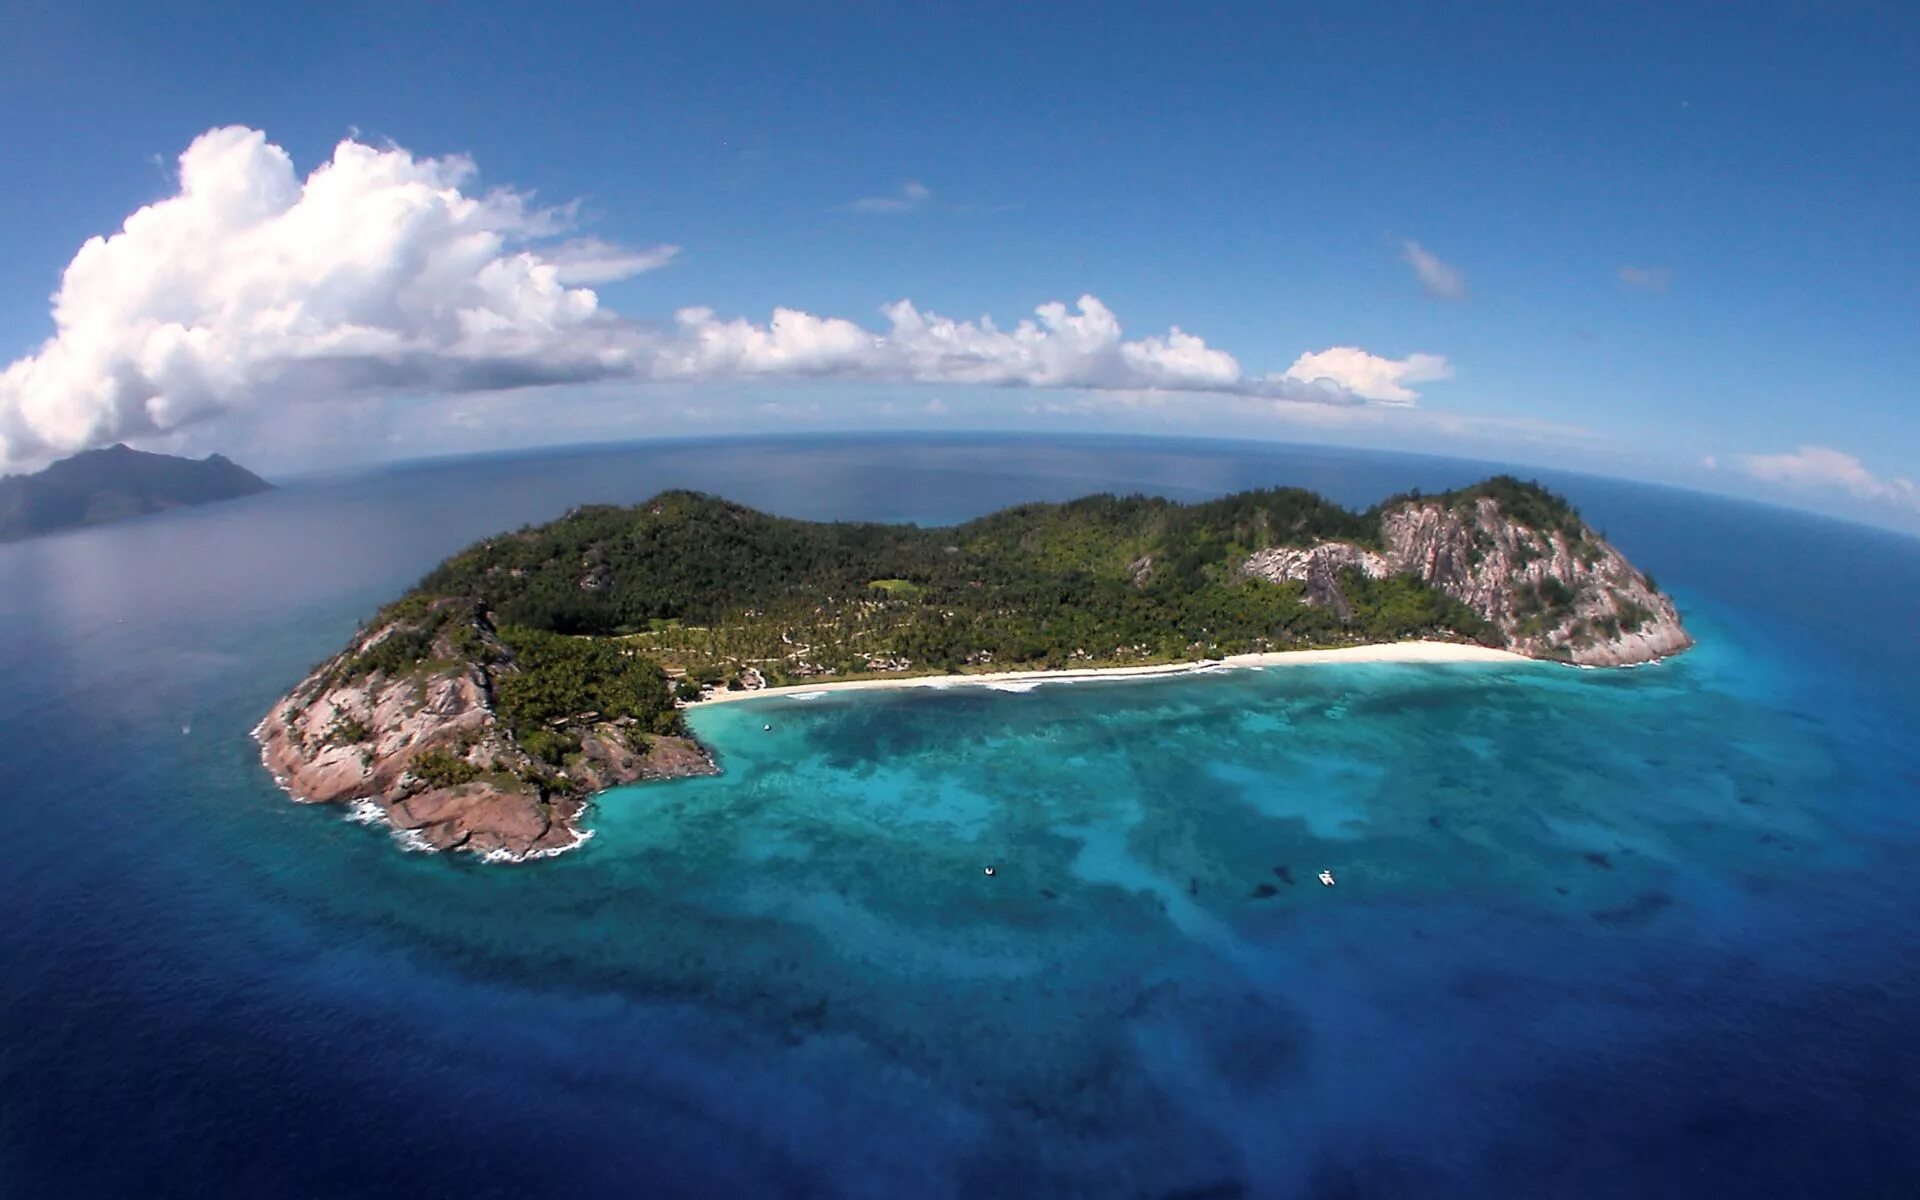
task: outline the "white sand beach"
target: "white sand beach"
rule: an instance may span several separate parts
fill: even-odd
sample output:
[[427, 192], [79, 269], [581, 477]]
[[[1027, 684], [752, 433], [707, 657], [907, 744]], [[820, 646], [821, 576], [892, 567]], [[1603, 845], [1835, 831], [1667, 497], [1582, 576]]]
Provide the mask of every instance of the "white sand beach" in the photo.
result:
[[1537, 661], [1514, 652], [1469, 644], [1435, 641], [1412, 641], [1344, 647], [1236, 655], [1216, 660], [1129, 667], [1012, 671], [847, 680], [830, 680], [752, 690], [720, 691], [687, 706], [694, 706], [782, 696], [814, 695], [836, 691], [1024, 685], [1020, 690], [1043, 683], [1112, 678], [1172, 676], [1218, 670], [1326, 663], [1392, 662], [1396, 663], [1527, 662]]

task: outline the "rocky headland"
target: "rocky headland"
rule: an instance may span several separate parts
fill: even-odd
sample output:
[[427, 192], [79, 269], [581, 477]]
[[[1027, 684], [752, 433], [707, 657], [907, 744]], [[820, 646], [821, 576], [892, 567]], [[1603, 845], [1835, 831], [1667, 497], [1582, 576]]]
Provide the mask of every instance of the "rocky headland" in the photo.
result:
[[1391, 505], [1382, 513], [1379, 551], [1336, 540], [1306, 548], [1274, 547], [1252, 554], [1242, 566], [1247, 573], [1273, 581], [1302, 583], [1309, 602], [1351, 614], [1341, 579], [1350, 570], [1374, 580], [1409, 574], [1465, 605], [1497, 631], [1502, 647], [1530, 656], [1596, 666], [1634, 665], [1671, 655], [1693, 645], [1671, 600], [1599, 535], [1578, 520], [1531, 526], [1505, 511], [1496, 496], [1479, 495], [1466, 502], [1408, 499]]
[[[633, 713], [569, 712], [537, 716], [531, 729], [510, 726], [515, 684], [529, 681], [520, 651], [499, 637], [487, 616], [469, 604], [445, 601], [424, 610], [388, 610], [343, 651], [314, 670], [264, 718], [256, 730], [264, 763], [279, 784], [300, 801], [359, 805], [425, 850], [468, 850], [503, 862], [545, 856], [571, 849], [587, 837], [582, 820], [590, 795], [609, 787], [643, 780], [718, 773], [710, 754], [667, 719], [658, 733]], [[633, 668], [643, 675], [659, 671], [650, 663]], [[550, 746], [563, 747], [556, 764]], [[510, 698], [503, 717], [502, 691]]]

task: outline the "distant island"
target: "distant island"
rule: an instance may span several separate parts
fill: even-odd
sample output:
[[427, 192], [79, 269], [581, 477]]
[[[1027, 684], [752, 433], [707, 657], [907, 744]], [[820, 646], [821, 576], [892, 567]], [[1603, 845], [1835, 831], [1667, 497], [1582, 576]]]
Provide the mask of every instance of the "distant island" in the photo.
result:
[[56, 462], [35, 474], [0, 477], [0, 542], [17, 540], [60, 530], [104, 523], [178, 507], [227, 500], [273, 489], [271, 484], [217, 453], [200, 460], [138, 451], [119, 443], [109, 448], [85, 452]]
[[1535, 484], [1504, 476], [1440, 495], [1405, 494], [1358, 513], [1299, 489], [1254, 490], [1199, 504], [1107, 495], [1011, 508], [952, 528], [782, 519], [712, 497], [676, 490], [630, 508], [594, 507], [476, 544], [442, 563], [275, 705], [256, 730], [266, 765], [296, 799], [354, 804], [425, 846], [514, 860], [560, 852], [583, 840], [582, 814], [595, 791], [636, 780], [716, 772], [712, 756], [687, 733], [680, 709], [717, 696], [932, 676], [980, 678], [1010, 671], [1133, 670], [1326, 648], [1412, 643], [1406, 658], [1523, 656], [1593, 666], [1645, 663], [1691, 645], [1673, 603], [1559, 497]]

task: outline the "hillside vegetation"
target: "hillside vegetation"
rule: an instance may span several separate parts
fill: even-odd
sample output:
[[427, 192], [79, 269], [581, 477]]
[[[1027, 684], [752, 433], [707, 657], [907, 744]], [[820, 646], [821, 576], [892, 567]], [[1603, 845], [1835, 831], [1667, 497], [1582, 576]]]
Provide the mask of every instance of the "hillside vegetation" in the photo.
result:
[[[1486, 622], [1463, 605], [1410, 575], [1375, 580], [1352, 574], [1343, 582], [1350, 613], [1307, 602], [1302, 586], [1249, 576], [1239, 565], [1259, 549], [1339, 541], [1369, 548], [1380, 545], [1382, 507], [1354, 513], [1307, 491], [1276, 488], [1187, 505], [1157, 498], [1098, 495], [1062, 504], [1024, 504], [954, 527], [808, 522], [777, 517], [695, 492], [667, 492], [637, 507], [583, 507], [552, 523], [485, 540], [450, 558], [423, 580], [411, 599], [455, 598], [476, 603], [501, 630], [620, 639], [629, 650], [701, 681], [722, 681], [750, 667], [769, 682], [876, 672], [1161, 661], [1230, 653], [1425, 636], [1494, 641]], [[1517, 497], [1555, 523], [1579, 520], [1562, 501], [1532, 484], [1497, 480], [1504, 502]]]

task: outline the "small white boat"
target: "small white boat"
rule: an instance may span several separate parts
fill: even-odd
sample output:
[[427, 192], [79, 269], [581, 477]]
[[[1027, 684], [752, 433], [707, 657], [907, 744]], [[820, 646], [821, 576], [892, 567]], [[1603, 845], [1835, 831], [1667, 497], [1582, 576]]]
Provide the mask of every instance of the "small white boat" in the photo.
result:
[[1318, 875], [1319, 881], [1325, 886], [1334, 886], [1336, 881], [1331, 870], [1322, 870]]

